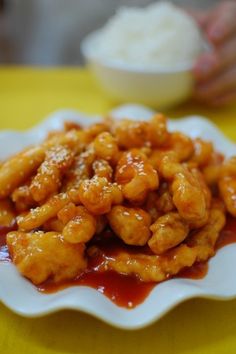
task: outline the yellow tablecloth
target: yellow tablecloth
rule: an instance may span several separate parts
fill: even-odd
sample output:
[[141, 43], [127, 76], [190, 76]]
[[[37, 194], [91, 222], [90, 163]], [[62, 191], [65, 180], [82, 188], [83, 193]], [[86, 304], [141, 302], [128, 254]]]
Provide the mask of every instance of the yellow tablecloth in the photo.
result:
[[[154, 353], [168, 354], [181, 353], [215, 354], [219, 353], [236, 354], [236, 300], [225, 302], [221, 302], [195, 299], [180, 305], [155, 324], [143, 330], [128, 332], [112, 328], [89, 316], [77, 312], [65, 311], [42, 318], [34, 319], [26, 319], [15, 315], [0, 303], [0, 353], [9, 354], [26, 354], [79, 353], [83, 354], [98, 353], [118, 354], [123, 353], [135, 354]], [[86, 70], [74, 69], [39, 70], [26, 68], [0, 68], [0, 129], [25, 129], [37, 123], [49, 113], [62, 108], [70, 108], [77, 109], [90, 113], [106, 113], [113, 105], [97, 87]], [[169, 112], [170, 117], [191, 114], [202, 114], [209, 117], [231, 138], [236, 140], [236, 105], [224, 109], [212, 111], [189, 104]]]

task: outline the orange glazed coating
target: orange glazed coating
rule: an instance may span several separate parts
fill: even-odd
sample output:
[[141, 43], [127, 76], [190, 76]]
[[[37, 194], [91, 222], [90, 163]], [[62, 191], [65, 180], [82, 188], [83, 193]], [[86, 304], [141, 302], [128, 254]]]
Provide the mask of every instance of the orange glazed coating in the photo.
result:
[[[0, 227], [13, 226], [17, 229], [7, 234], [7, 243], [12, 260], [21, 274], [36, 284], [49, 280], [57, 282], [75, 278], [88, 269], [88, 265], [97, 255], [101, 261], [96, 268], [97, 273], [109, 270], [137, 277], [144, 282], [162, 281], [177, 274], [184, 268], [190, 267], [196, 262], [205, 261], [215, 254], [215, 244], [224, 225], [227, 211], [236, 218], [236, 156], [226, 160], [216, 151], [212, 143], [199, 137], [193, 139], [180, 132], [168, 132], [167, 119], [163, 114], [157, 114], [148, 121], [136, 121], [127, 119], [117, 120], [110, 118], [85, 128], [73, 122], [66, 123], [63, 130], [50, 132], [45, 140], [39, 145], [30, 147], [0, 163]], [[114, 250], [111, 246], [112, 242], [119, 246]]]

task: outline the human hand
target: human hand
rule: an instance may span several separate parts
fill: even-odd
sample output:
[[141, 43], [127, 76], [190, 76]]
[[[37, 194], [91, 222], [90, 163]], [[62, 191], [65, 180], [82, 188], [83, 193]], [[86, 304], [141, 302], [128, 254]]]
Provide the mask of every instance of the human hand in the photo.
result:
[[197, 61], [193, 71], [196, 81], [194, 96], [196, 100], [214, 106], [221, 106], [236, 101], [236, 1], [222, 1], [221, 4], [214, 9], [206, 13], [198, 13], [192, 14], [199, 24], [208, 40], [213, 48], [213, 52], [202, 54]]

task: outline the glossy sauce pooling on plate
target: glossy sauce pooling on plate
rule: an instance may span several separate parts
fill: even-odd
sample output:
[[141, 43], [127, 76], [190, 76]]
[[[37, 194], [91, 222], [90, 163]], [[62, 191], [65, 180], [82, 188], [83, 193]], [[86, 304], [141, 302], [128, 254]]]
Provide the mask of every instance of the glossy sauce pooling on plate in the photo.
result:
[[[49, 281], [38, 286], [38, 291], [45, 293], [52, 293], [71, 286], [88, 286], [93, 288], [105, 295], [111, 300], [119, 306], [127, 308], [133, 308], [142, 303], [149, 294], [156, 284], [154, 283], [145, 283], [140, 281], [135, 277], [123, 275], [110, 271], [102, 273], [97, 271], [100, 262], [99, 257], [96, 260], [90, 261], [88, 268], [84, 273], [74, 280], [64, 282], [57, 284]], [[236, 243], [236, 221], [233, 217], [228, 217], [226, 225], [221, 233], [216, 246], [216, 250], [231, 243]], [[185, 269], [179, 273], [177, 277], [180, 278], [201, 279], [207, 274], [208, 268], [208, 262], [203, 263], [196, 263], [191, 267]], [[0, 227], [0, 261], [5, 262], [10, 260], [6, 244], [6, 234], [14, 228], [14, 226], [10, 228]], [[120, 247], [119, 241], [115, 242], [111, 242], [106, 246], [108, 254], [115, 253]], [[129, 247], [130, 252], [137, 252], [137, 248]], [[109, 233], [104, 236], [109, 238]], [[102, 244], [101, 239], [98, 243]]]
[[[134, 277], [122, 275], [114, 272], [108, 272], [100, 273], [96, 270], [99, 263], [99, 258], [96, 262], [90, 263], [88, 271], [84, 273], [77, 279], [59, 284], [54, 284], [49, 282], [45, 283], [38, 287], [39, 290], [46, 293], [50, 293], [72, 286], [80, 285], [89, 286], [97, 290], [105, 295], [120, 307], [133, 308], [142, 303], [149, 294], [156, 284], [154, 283], [145, 283], [140, 281]], [[217, 244], [217, 249], [232, 243], [236, 243], [236, 220], [231, 217], [228, 217], [226, 225], [219, 238]], [[200, 279], [204, 278], [208, 271], [208, 262], [201, 263], [195, 263], [192, 267], [184, 269], [178, 274], [177, 278]], [[115, 248], [113, 243], [113, 250], [110, 252], [115, 252]]]

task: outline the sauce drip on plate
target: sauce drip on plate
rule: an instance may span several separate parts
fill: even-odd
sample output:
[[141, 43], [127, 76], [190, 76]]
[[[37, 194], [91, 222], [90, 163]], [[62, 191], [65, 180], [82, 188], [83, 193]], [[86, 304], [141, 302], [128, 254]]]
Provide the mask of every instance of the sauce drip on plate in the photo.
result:
[[[127, 308], [133, 308], [142, 303], [154, 287], [156, 283], [144, 283], [140, 281], [135, 277], [122, 275], [111, 271], [100, 273], [96, 270], [100, 260], [98, 258], [89, 262], [88, 269], [77, 278], [63, 283], [57, 284], [48, 281], [38, 286], [38, 291], [45, 293], [52, 293], [71, 286], [75, 286], [79, 285], [92, 287], [106, 296], [119, 306]], [[236, 219], [229, 216], [225, 227], [222, 231], [216, 245], [216, 250], [217, 250], [231, 243], [236, 243]], [[187, 269], [182, 270], [176, 277], [179, 278], [202, 279], [207, 274], [208, 268], [208, 262], [203, 263], [197, 263]], [[0, 227], [0, 262], [11, 261], [7, 250], [6, 241], [6, 234], [14, 228], [14, 226], [10, 228]], [[108, 243], [109, 252], [114, 254], [120, 247], [119, 241], [114, 242], [109, 240], [112, 235], [108, 232], [104, 237], [106, 244]], [[137, 252], [137, 248], [128, 248], [132, 252]], [[101, 241], [97, 241], [101, 244]], [[143, 251], [148, 252], [145, 249]]]

